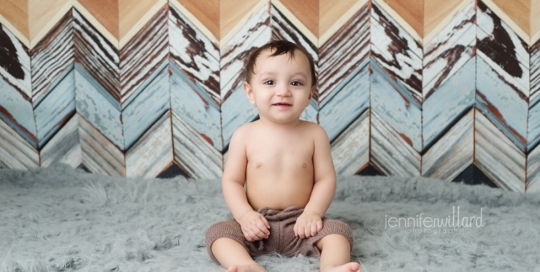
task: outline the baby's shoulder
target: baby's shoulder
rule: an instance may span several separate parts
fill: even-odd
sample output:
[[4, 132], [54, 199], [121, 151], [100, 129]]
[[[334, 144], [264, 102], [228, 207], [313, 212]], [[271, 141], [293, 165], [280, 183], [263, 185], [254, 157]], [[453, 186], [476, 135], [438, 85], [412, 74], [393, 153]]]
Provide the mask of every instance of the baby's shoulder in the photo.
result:
[[307, 132], [313, 135], [319, 135], [323, 134], [326, 135], [326, 132], [323, 127], [316, 123], [308, 121], [305, 121], [301, 120], [302, 124], [302, 129], [306, 132]]

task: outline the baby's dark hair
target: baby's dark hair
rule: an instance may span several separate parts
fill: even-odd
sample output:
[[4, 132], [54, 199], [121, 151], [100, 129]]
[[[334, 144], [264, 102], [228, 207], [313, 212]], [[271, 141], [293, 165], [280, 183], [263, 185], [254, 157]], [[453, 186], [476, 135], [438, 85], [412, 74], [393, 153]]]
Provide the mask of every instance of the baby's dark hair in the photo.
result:
[[311, 73], [312, 82], [312, 86], [316, 86], [316, 78], [315, 71], [314, 62], [310, 54], [306, 50], [305, 48], [297, 44], [284, 40], [274, 40], [266, 44], [255, 50], [251, 53], [245, 66], [244, 73], [245, 78], [248, 83], [250, 82], [252, 74], [254, 73], [254, 68], [257, 57], [264, 51], [268, 49], [271, 51], [275, 51], [269, 56], [272, 57], [284, 54], [290, 55], [290, 58], [294, 58], [295, 49], [301, 52], [305, 55], [309, 62]]

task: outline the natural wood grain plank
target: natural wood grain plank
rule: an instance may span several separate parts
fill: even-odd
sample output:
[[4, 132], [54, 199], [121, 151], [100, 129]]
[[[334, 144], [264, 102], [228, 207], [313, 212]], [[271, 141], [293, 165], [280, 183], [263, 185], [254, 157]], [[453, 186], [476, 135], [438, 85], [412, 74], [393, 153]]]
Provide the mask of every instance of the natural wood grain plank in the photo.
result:
[[159, 0], [138, 0], [135, 5], [132, 0], [118, 0], [119, 24], [119, 39], [120, 39], [153, 7]]
[[[492, 12], [513, 31], [528, 45], [532, 45], [531, 36], [522, 28], [503, 10], [492, 0], [483, 0], [481, 1], [477, 1], [477, 10], [481, 12], [481, 9], [486, 9], [482, 6], [487, 6], [491, 12]], [[527, 12], [526, 14], [522, 14], [522, 16], [526, 16], [528, 18], [525, 20], [530, 20], [531, 13]], [[513, 3], [513, 1], [509, 1], [508, 3]]]
[[354, 5], [359, 0], [343, 0], [339, 1], [329, 0], [319, 0], [319, 33], [318, 37], [320, 37], [324, 34], [348, 12]]
[[148, 129], [126, 153], [126, 177], [140, 177], [151, 178], [155, 177], [173, 161], [173, 156], [172, 133], [170, 112], [167, 111]]
[[29, 40], [31, 39], [29, 21], [29, 5], [28, 1], [0, 0], [0, 15], [6, 19], [22, 34]]
[[0, 118], [0, 168], [17, 169], [25, 170], [39, 166], [39, 156], [38, 151], [6, 123]]
[[[248, 17], [253, 14], [252, 8], [258, 6], [258, 2], [265, 1], [263, 0], [259, 1], [251, 0], [228, 0], [226, 1], [220, 1], [219, 6], [219, 34], [217, 37], [220, 39], [226, 36], [233, 28], [236, 25], [241, 21], [247, 21]], [[244, 17], [246, 20], [243, 20]]]
[[[219, 14], [220, 16], [220, 1], [218, 0], [207, 0], [203, 1], [197, 0], [178, 0], [181, 4], [185, 6], [193, 15], [211, 31], [213, 35], [219, 39], [220, 35], [220, 31], [219, 27], [220, 21]], [[221, 1], [221, 3], [230, 1]], [[240, 6], [236, 6], [237, 9]]]
[[371, 110], [370, 120], [371, 124], [370, 129], [370, 152], [371, 162], [386, 175], [406, 177], [419, 176], [421, 167], [421, 159], [420, 154], [413, 149], [410, 144], [401, 137], [400, 133], [396, 131], [373, 110]]
[[84, 0], [76, 0], [88, 11], [113, 35], [115, 39], [119, 40], [120, 36], [119, 35], [119, 0], [106, 1]]
[[173, 140], [174, 152], [174, 158], [178, 163], [191, 177], [200, 179], [203, 178], [218, 178], [222, 176], [222, 172], [223, 162], [221, 153], [214, 148], [190, 126], [180, 117], [172, 111]]
[[424, 14], [423, 23], [423, 29], [424, 37], [429, 33], [450, 14], [451, 14], [454, 9], [460, 5], [464, 0], [452, 0], [438, 1], [428, 0], [424, 1], [423, 14]]
[[[33, 39], [52, 19], [58, 16], [62, 16], [65, 14], [56, 14], [61, 10], [66, 10], [62, 8], [67, 4], [71, 5], [72, 0], [49, 0], [45, 1], [39, 0], [27, 0], [29, 7], [29, 25], [30, 37]], [[54, 25], [57, 22], [53, 22]]]
[[278, 0], [285, 5], [311, 32], [317, 37], [319, 37], [319, 29], [318, 25], [319, 21], [319, 5], [318, 0]]
[[532, 0], [531, 5], [531, 17], [530, 21], [531, 29], [531, 39], [530, 43], [531, 45], [536, 43], [540, 37], [540, 0]]
[[69, 120], [50, 140], [42, 149], [40, 152], [41, 167], [45, 168], [55, 163], [64, 163], [76, 168], [82, 163], [82, 155], [79, 140], [78, 125], [79, 127], [78, 119], [78, 115], [74, 114]]
[[85, 119], [82, 115], [77, 114], [78, 117], [80, 142], [82, 154], [82, 162], [90, 172], [97, 174], [102, 174], [112, 176], [125, 176], [126, 172], [125, 163], [125, 157], [122, 151], [119, 150], [117, 146], [111, 142]]
[[422, 38], [424, 34], [424, 4], [425, 0], [410, 0], [406, 1], [394, 0], [384, 0], [387, 4], [403, 18]]
[[500, 187], [507, 190], [521, 192], [525, 192], [526, 160], [525, 154], [504, 135], [497, 126], [493, 125], [480, 111], [475, 110], [475, 164], [492, 180]]
[[370, 139], [370, 127], [369, 110], [367, 110], [345, 129], [341, 135], [331, 143], [331, 152], [337, 175], [344, 176], [348, 176], [353, 175], [365, 166], [369, 161]]
[[428, 177], [451, 181], [466, 169], [470, 165], [473, 163], [474, 154], [474, 129], [473, 125], [474, 119], [474, 109], [470, 109], [468, 113], [463, 116], [451, 129], [446, 132], [442, 138], [437, 141], [433, 146], [426, 151], [422, 158], [422, 175]]
[[531, 14], [531, 0], [514, 0], [510, 1], [506, 0], [492, 0], [500, 9], [504, 11], [506, 15], [507, 15], [523, 30], [530, 36], [531, 34], [531, 26], [530, 22]]

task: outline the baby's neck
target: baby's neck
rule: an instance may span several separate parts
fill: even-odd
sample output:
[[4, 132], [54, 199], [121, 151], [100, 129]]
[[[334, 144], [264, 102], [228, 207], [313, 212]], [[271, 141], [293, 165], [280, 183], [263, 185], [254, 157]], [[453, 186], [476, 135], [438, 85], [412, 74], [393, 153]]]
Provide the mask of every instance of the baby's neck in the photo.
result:
[[260, 126], [274, 130], [279, 131], [288, 131], [293, 130], [303, 121], [299, 120], [296, 120], [292, 122], [286, 123], [281, 123], [273, 122], [273, 121], [262, 118], [257, 121], [258, 122]]

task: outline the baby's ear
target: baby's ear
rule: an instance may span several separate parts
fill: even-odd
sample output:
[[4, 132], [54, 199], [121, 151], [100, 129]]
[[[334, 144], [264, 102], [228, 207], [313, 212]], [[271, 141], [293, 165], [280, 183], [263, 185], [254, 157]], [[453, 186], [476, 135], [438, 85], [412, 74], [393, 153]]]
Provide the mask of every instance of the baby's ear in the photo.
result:
[[309, 100], [310, 102], [315, 92], [316, 88], [316, 86], [312, 86], [310, 90], [310, 93], [308, 101]]
[[252, 88], [250, 84], [246, 81], [243, 83], [243, 87], [248, 99], [251, 104], [255, 104], [255, 100], [253, 94]]

